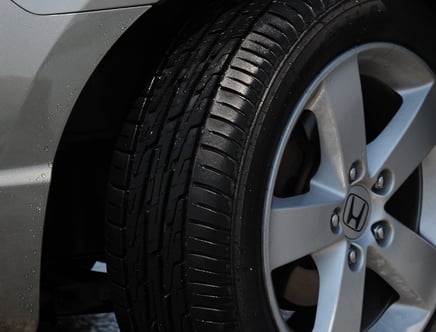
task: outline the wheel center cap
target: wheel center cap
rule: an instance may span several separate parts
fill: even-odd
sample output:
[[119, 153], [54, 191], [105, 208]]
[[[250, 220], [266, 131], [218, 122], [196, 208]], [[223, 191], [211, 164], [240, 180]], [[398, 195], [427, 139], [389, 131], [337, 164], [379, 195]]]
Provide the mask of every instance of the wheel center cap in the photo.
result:
[[364, 187], [360, 186], [353, 186], [348, 195], [345, 205], [342, 221], [344, 225], [344, 232], [347, 237], [354, 239], [358, 237], [362, 234], [366, 227], [368, 218], [371, 212], [370, 197], [368, 191]]

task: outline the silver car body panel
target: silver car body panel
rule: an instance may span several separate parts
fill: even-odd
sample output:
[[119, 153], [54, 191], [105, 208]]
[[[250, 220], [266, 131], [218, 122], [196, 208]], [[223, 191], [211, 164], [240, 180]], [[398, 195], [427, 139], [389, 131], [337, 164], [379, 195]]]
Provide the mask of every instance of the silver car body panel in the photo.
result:
[[[0, 1], [0, 111], [0, 265], [0, 331], [35, 331], [38, 325], [40, 264], [45, 211], [51, 176], [51, 166], [67, 120], [79, 95], [93, 71], [113, 44], [126, 30], [135, 21], [150, 7], [140, 6], [102, 11], [94, 11], [76, 14], [42, 16], [29, 13], [10, 1]], [[36, 2], [56, 7], [56, 1], [41, 1]], [[109, 4], [116, 1], [94, 1]], [[76, 1], [82, 4], [92, 1]], [[34, 0], [21, 2], [30, 4]], [[70, 4], [74, 1], [64, 1]]]
[[87, 11], [91, 11], [116, 8], [149, 5], [157, 2], [159, 0], [37, 0], [39, 1], [31, 0], [11, 0], [19, 6], [32, 13], [40, 15], [45, 15], [65, 13], [70, 13]]

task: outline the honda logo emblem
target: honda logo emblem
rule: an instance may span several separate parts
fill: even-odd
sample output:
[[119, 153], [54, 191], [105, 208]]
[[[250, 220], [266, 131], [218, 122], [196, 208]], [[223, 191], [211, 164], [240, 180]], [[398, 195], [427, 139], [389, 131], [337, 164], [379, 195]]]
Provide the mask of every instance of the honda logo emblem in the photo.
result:
[[363, 199], [357, 195], [353, 194], [350, 194], [346, 202], [343, 221], [346, 226], [359, 233], [364, 227], [366, 223], [367, 218], [369, 209], [369, 204]]

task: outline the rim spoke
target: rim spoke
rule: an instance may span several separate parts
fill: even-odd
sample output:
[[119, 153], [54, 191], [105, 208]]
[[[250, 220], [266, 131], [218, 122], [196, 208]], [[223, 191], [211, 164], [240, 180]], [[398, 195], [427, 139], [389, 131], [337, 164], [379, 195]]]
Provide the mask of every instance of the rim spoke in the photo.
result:
[[338, 240], [339, 236], [331, 230], [330, 220], [334, 210], [341, 204], [343, 198], [335, 195], [330, 192], [326, 192], [319, 188], [315, 188], [306, 194], [288, 198], [274, 198], [273, 201], [270, 219], [270, 232], [269, 237], [270, 249], [270, 263], [271, 269], [287, 264], [321, 249], [329, 245]]
[[368, 248], [368, 266], [381, 276], [400, 296], [401, 303], [414, 306], [418, 306], [426, 308], [434, 308], [436, 297], [436, 289], [434, 281], [434, 277], [436, 273], [436, 249], [422, 238], [399, 222], [390, 217], [393, 229], [391, 242], [382, 247], [375, 245]]
[[317, 96], [308, 107], [317, 115], [322, 155], [319, 176], [330, 178], [330, 185], [344, 190], [348, 189], [348, 175], [351, 165], [358, 160], [365, 162], [366, 150], [366, 140], [363, 100], [357, 55], [345, 61], [326, 77]]
[[391, 193], [393, 193], [399, 188], [418, 166], [433, 148], [436, 142], [436, 132], [435, 128], [436, 118], [436, 113], [433, 106], [436, 102], [436, 90], [431, 83], [402, 93], [403, 97], [403, 104], [398, 112], [377, 139], [368, 146], [368, 169], [370, 177], [374, 179], [384, 170], [389, 170], [394, 176], [394, 181]]
[[319, 271], [320, 279], [320, 287], [318, 303], [319, 309], [317, 313], [314, 331], [360, 331], [363, 304], [364, 289], [365, 279], [365, 265], [362, 261], [359, 268], [353, 271], [349, 268], [347, 259], [348, 247], [346, 240], [333, 246], [314, 255], [313, 256]]
[[411, 327], [413, 331], [421, 331], [425, 328], [429, 313], [429, 312], [421, 308], [417, 307], [413, 307], [399, 303], [395, 303], [390, 306], [378, 321], [371, 327], [370, 331], [373, 332], [398, 331], [408, 331]]

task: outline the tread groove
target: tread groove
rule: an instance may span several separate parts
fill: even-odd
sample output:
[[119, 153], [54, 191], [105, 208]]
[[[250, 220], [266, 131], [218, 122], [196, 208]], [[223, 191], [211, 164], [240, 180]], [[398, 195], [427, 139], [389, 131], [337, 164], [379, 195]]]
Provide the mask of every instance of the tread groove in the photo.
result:
[[114, 288], [117, 316], [123, 331], [130, 332], [146, 330], [154, 332], [241, 331], [236, 284], [239, 271], [233, 264], [235, 243], [233, 219], [238, 208], [237, 193], [246, 185], [240, 181], [247, 170], [242, 169], [249, 146], [254, 144], [252, 134], [260, 115], [259, 107], [285, 54], [290, 51], [314, 21], [333, 6], [334, 1], [320, 0], [311, 4], [300, 0], [244, 0], [236, 2], [212, 0], [184, 27], [157, 71], [153, 80], [140, 94], [132, 107], [121, 131], [114, 153], [108, 188], [106, 225], [107, 229], [106, 250], [112, 260], [109, 275]]

